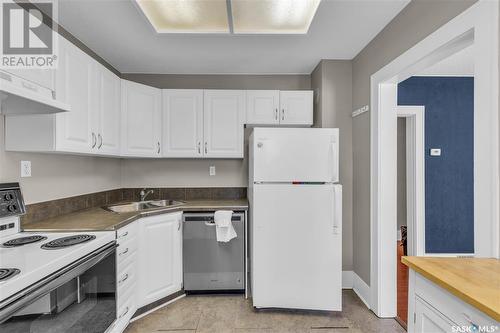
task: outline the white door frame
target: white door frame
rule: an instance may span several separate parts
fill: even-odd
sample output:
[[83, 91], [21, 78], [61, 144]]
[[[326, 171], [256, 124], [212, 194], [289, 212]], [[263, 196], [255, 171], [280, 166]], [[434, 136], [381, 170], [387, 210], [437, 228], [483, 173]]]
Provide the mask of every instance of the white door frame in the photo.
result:
[[406, 119], [406, 181], [407, 203], [407, 247], [408, 255], [417, 256], [421, 256], [425, 254], [425, 124], [425, 106], [397, 106], [397, 116]]
[[396, 252], [394, 248], [396, 237], [396, 182], [397, 85], [400, 81], [417, 73], [427, 67], [472, 44], [474, 48], [475, 74], [474, 105], [474, 211], [474, 233], [475, 255], [482, 257], [498, 257], [499, 215], [499, 192], [498, 77], [498, 23], [499, 5], [497, 1], [481, 0], [430, 35], [371, 76], [371, 194], [370, 220], [371, 228], [371, 270], [370, 274], [371, 308], [378, 317], [396, 317]]

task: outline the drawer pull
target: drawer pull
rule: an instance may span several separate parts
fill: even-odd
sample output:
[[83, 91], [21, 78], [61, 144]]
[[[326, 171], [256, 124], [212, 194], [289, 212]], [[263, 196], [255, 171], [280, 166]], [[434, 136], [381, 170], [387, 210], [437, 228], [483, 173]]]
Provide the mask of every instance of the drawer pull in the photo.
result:
[[128, 312], [129, 311], [129, 307], [127, 306], [125, 310], [119, 317], [120, 318], [124, 317]]
[[462, 314], [466, 320], [469, 324], [471, 327], [472, 325], [472, 329], [476, 331], [479, 331], [479, 326], [473, 322], [469, 316], [465, 313], [462, 313]]
[[22, 82], [22, 86], [27, 89], [34, 91], [37, 91], [38, 90], [36, 86], [31, 85], [25, 82]]
[[119, 236], [119, 238], [122, 238], [127, 236], [128, 235], [128, 231], [126, 231], [126, 232]]
[[127, 247], [123, 252], [119, 253], [119, 256], [126, 254], [129, 252], [129, 248]]
[[128, 279], [129, 276], [128, 273], [126, 274], [125, 275], [118, 283], [120, 284], [124, 282]]

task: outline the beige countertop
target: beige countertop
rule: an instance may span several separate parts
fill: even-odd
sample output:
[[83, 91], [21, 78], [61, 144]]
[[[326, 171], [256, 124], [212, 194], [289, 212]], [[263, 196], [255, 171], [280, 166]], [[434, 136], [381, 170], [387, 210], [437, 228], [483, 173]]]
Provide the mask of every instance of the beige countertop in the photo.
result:
[[500, 260], [488, 258], [471, 258], [419, 257], [402, 257], [401, 262], [415, 271], [453, 294], [457, 297], [480, 310], [496, 320], [500, 322]]
[[242, 200], [209, 200], [187, 201], [180, 205], [166, 208], [159, 208], [151, 209], [139, 212], [127, 213], [117, 213], [109, 211], [101, 207], [96, 207], [75, 212], [40, 221], [29, 223], [23, 223], [21, 228], [25, 231], [110, 231], [118, 229], [142, 217], [180, 211], [206, 211], [223, 209], [237, 211], [248, 210], [248, 201], [244, 199]]

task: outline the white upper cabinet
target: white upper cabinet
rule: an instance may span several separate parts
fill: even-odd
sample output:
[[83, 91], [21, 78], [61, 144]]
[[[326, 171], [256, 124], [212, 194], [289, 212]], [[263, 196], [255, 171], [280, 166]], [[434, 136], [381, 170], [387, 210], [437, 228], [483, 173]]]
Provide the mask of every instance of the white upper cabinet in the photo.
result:
[[280, 92], [277, 90], [248, 90], [246, 93], [246, 124], [258, 125], [279, 124], [279, 98]]
[[121, 80], [121, 120], [122, 124], [121, 129], [121, 155], [126, 156], [149, 157], [159, 157], [161, 154], [161, 90], [156, 88], [125, 80]]
[[280, 91], [280, 124], [285, 125], [313, 125], [313, 91]]
[[203, 157], [203, 151], [203, 90], [180, 90], [171, 89], [167, 90], [163, 90], [162, 112], [163, 132], [163, 157]]
[[218, 158], [243, 158], [243, 129], [245, 113], [245, 91], [239, 90], [204, 90], [204, 138], [203, 149], [205, 157]]
[[85, 153], [89, 152], [95, 141], [92, 140], [92, 127], [91, 114], [92, 110], [91, 95], [92, 79], [94, 64], [94, 60], [78, 48], [69, 42], [61, 39], [59, 50], [59, 61], [57, 73], [57, 98], [71, 106], [71, 112], [56, 114], [56, 125], [57, 131], [56, 150], [64, 151]]
[[96, 94], [97, 112], [94, 113], [96, 116], [94, 120], [93, 132], [96, 138], [96, 144], [94, 148], [98, 153], [109, 155], [120, 155], [120, 129], [121, 125], [120, 120], [121, 106], [120, 95], [121, 91], [120, 84], [121, 86], [120, 78], [102, 66], [96, 64], [95, 74], [96, 84]]

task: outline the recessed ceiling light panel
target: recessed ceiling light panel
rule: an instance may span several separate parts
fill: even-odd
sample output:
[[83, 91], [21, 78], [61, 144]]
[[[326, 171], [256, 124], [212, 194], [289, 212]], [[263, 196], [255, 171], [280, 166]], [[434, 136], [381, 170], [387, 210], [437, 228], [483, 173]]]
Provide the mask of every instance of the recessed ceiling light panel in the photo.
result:
[[234, 33], [249, 34], [306, 34], [321, 0], [231, 0], [232, 17]]
[[229, 26], [226, 0], [136, 0], [138, 5], [158, 33], [229, 33]]

